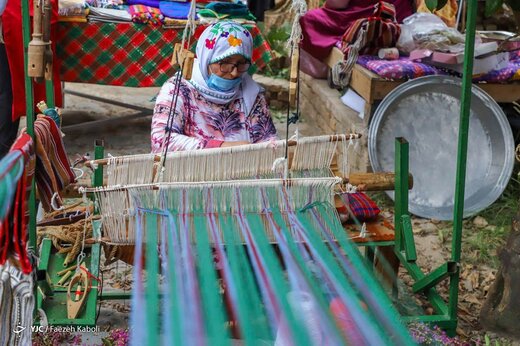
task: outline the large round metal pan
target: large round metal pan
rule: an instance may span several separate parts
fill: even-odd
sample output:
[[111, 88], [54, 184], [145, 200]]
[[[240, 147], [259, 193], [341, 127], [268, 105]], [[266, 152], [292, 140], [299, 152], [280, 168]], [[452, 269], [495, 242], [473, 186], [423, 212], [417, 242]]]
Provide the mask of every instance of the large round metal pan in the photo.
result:
[[[396, 137], [403, 137], [408, 140], [410, 151], [410, 170], [414, 178], [414, 185], [409, 196], [409, 209], [411, 213], [423, 217], [449, 221], [453, 215], [461, 92], [461, 79], [447, 76], [429, 76], [415, 79], [401, 85], [388, 94], [377, 108], [369, 128], [368, 146], [370, 162], [374, 171], [394, 171], [394, 142]], [[488, 207], [502, 194], [510, 178], [514, 162], [514, 142], [512, 132], [505, 115], [499, 105], [486, 93], [473, 85], [472, 94], [467, 161], [464, 216], [470, 216]], [[389, 192], [389, 196], [393, 199], [393, 193]]]

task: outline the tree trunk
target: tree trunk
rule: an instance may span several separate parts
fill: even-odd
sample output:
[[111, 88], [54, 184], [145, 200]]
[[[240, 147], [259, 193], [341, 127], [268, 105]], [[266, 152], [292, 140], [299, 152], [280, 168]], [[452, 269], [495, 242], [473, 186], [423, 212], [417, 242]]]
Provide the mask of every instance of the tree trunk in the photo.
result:
[[512, 224], [512, 229], [505, 245], [499, 252], [500, 267], [494, 282], [488, 293], [486, 302], [483, 304], [480, 315], [480, 322], [485, 329], [498, 333], [518, 338], [520, 338], [520, 329], [517, 322], [520, 321], [520, 210]]

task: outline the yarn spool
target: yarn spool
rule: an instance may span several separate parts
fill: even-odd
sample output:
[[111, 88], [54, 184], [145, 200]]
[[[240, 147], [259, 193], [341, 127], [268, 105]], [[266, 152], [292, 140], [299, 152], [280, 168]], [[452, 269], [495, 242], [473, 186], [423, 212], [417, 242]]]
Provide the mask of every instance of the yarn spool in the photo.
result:
[[42, 39], [42, 10], [39, 1], [34, 1], [33, 31], [32, 35], [32, 39], [29, 43], [28, 50], [28, 76], [35, 78], [40, 78], [44, 77], [44, 72], [45, 68], [44, 63], [44, 57], [46, 46], [45, 42]]

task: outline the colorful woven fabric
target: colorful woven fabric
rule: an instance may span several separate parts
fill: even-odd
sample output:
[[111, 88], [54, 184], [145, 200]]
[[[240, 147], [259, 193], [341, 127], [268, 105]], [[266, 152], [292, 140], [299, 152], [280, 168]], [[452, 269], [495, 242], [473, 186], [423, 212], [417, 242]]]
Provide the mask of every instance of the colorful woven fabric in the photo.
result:
[[[342, 45], [341, 49], [347, 58], [350, 54], [352, 49], [357, 49], [359, 54], [375, 54], [380, 48], [395, 47], [400, 34], [400, 27], [397, 22], [395, 8], [392, 4], [382, 1], [374, 6], [374, 15], [367, 18], [362, 18], [354, 22], [346, 31], [342, 38]], [[358, 47], [355, 43], [359, 38], [364, 30], [366, 33], [366, 43]]]
[[503, 69], [491, 71], [488, 73], [474, 78], [473, 81], [476, 82], [501, 83], [505, 83], [514, 80], [520, 79], [520, 52], [511, 53], [509, 65]]
[[380, 212], [380, 210], [374, 201], [363, 192], [355, 192], [353, 193], [344, 193], [340, 195], [343, 201], [347, 207], [352, 213], [355, 218], [360, 221], [367, 221], [372, 219], [376, 217]]
[[387, 79], [397, 80], [404, 79], [406, 80], [428, 75], [445, 74], [445, 73], [433, 66], [417, 62], [412, 61], [407, 58], [403, 57], [398, 60], [382, 60], [375, 56], [364, 55], [359, 57], [357, 63], [381, 77]]
[[[57, 55], [62, 62], [61, 69], [61, 81], [122, 86], [141, 87], [162, 86], [168, 79], [174, 75], [175, 70], [170, 63], [175, 43], [181, 42], [182, 30], [160, 28], [132, 23], [117, 24], [113, 23], [59, 23], [57, 51]], [[251, 32], [253, 39], [252, 71], [264, 68], [273, 57], [272, 51], [268, 43], [261, 34], [257, 25], [243, 25]], [[195, 51], [196, 41], [206, 26], [201, 25], [197, 29], [191, 42], [191, 49]]]
[[27, 252], [27, 231], [28, 213], [27, 202], [31, 186], [30, 184], [34, 170], [34, 156], [33, 143], [31, 137], [26, 134], [22, 134], [15, 142], [9, 153], [0, 163], [0, 179], [3, 180], [0, 185], [0, 194], [3, 200], [0, 212], [0, 265], [4, 264], [9, 258], [15, 259], [19, 264], [22, 271], [26, 274], [30, 273], [32, 269]]
[[52, 211], [51, 204], [51, 199], [54, 193], [58, 193], [56, 200], [56, 207], [63, 205], [60, 195], [61, 191], [71, 183], [75, 181], [75, 176], [70, 167], [70, 164], [64, 148], [60, 130], [51, 118], [44, 116], [39, 116], [34, 125], [36, 141], [36, 152], [37, 156], [36, 169], [36, 182], [41, 203], [45, 211]]
[[162, 24], [164, 17], [161, 12], [158, 8], [151, 7], [143, 5], [132, 5], [128, 7], [128, 11], [132, 17], [132, 21], [136, 23], [147, 24], [154, 26], [158, 26]]

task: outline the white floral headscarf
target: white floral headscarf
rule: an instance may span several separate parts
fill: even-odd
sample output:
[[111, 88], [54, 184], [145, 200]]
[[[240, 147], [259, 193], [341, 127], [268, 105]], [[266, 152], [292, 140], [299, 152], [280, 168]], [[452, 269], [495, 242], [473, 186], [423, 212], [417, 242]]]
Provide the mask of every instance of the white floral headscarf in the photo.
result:
[[210, 101], [219, 104], [226, 104], [238, 98], [243, 98], [244, 113], [249, 114], [260, 91], [260, 87], [251, 77], [247, 72], [242, 75], [242, 82], [235, 88], [229, 91], [218, 91], [209, 88], [206, 83], [209, 77], [208, 70], [208, 65], [220, 61], [230, 56], [238, 54], [243, 56], [249, 61], [251, 61], [253, 46], [253, 41], [250, 32], [242, 26], [232, 21], [224, 21], [218, 22], [206, 28], [199, 38], [196, 49], [197, 58], [194, 65], [191, 82], [194, 87], [206, 97]]

